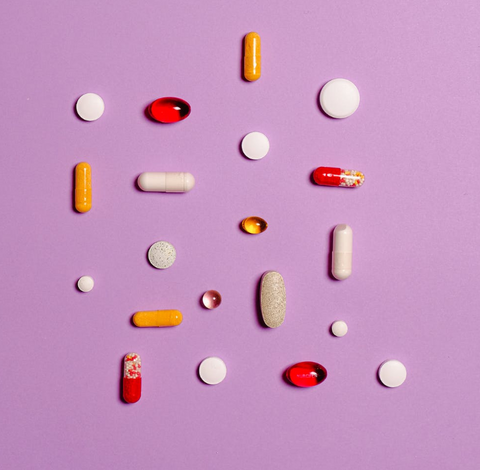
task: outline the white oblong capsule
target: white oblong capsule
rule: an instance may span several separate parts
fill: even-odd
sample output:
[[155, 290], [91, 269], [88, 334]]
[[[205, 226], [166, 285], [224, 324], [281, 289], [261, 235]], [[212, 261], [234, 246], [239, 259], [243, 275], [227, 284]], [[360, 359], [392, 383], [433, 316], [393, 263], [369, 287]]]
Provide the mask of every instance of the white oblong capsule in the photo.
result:
[[353, 233], [351, 227], [345, 224], [340, 224], [335, 227], [333, 235], [332, 269], [332, 275], [338, 280], [345, 280], [352, 274], [352, 259]]
[[137, 180], [138, 185], [141, 190], [151, 192], [188, 192], [195, 186], [195, 178], [191, 173], [183, 172], [145, 172], [140, 174]]

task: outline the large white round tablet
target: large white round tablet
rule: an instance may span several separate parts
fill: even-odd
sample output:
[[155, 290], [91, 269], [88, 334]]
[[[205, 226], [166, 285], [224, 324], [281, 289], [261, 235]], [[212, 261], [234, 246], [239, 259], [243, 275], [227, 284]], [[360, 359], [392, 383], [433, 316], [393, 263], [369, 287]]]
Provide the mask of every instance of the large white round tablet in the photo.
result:
[[250, 159], [254, 160], [258, 160], [264, 158], [267, 154], [269, 150], [269, 141], [267, 137], [262, 133], [258, 132], [251, 132], [244, 137], [241, 144], [244, 155]]
[[403, 384], [406, 378], [407, 372], [405, 366], [400, 361], [396, 360], [388, 360], [381, 364], [379, 369], [378, 374], [380, 380], [384, 385], [388, 387], [393, 388], [397, 387]]
[[326, 83], [321, 90], [319, 101], [324, 112], [328, 115], [334, 118], [345, 118], [351, 116], [358, 108], [360, 101], [360, 95], [358, 89], [350, 80], [338, 78], [340, 79], [334, 79]]
[[332, 324], [331, 328], [332, 334], [337, 337], [342, 337], [346, 335], [348, 331], [348, 327], [345, 321], [336, 321]]
[[82, 276], [77, 282], [77, 286], [80, 291], [85, 292], [89, 292], [93, 289], [94, 285], [94, 281], [92, 277], [88, 276]]
[[211, 385], [215, 385], [220, 383], [224, 380], [226, 376], [227, 370], [226, 366], [223, 360], [217, 357], [208, 357], [202, 361], [199, 367], [199, 375], [202, 380], [207, 384]]
[[158, 241], [152, 245], [149, 249], [148, 254], [148, 259], [151, 265], [158, 269], [166, 269], [172, 266], [175, 261], [176, 257], [176, 251], [173, 245], [168, 242], [164, 241]]
[[94, 93], [86, 93], [80, 97], [77, 101], [76, 105], [76, 109], [78, 116], [82, 119], [86, 121], [94, 121], [98, 119], [103, 115], [105, 107], [103, 99], [98, 95]]

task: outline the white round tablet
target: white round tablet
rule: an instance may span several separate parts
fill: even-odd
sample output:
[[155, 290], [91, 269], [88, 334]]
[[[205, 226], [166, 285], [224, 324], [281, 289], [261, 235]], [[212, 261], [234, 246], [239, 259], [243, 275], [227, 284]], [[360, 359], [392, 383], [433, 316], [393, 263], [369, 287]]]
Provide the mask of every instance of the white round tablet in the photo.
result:
[[94, 281], [92, 277], [88, 276], [82, 276], [77, 282], [77, 286], [80, 291], [85, 292], [89, 292], [93, 289], [94, 285]]
[[331, 330], [333, 335], [337, 337], [342, 337], [346, 335], [348, 331], [348, 327], [345, 321], [335, 321], [331, 326]]
[[202, 361], [199, 367], [199, 375], [202, 380], [207, 384], [211, 385], [215, 385], [220, 383], [224, 380], [226, 376], [227, 370], [226, 366], [223, 360], [217, 357], [208, 357]]
[[382, 383], [387, 387], [392, 388], [397, 387], [403, 384], [406, 378], [407, 372], [405, 367], [400, 361], [396, 360], [387, 360], [381, 364], [378, 373], [379, 378]]
[[242, 150], [245, 156], [253, 160], [258, 160], [264, 158], [267, 154], [269, 150], [269, 141], [267, 137], [262, 133], [258, 132], [251, 132], [244, 137], [241, 144]]
[[351, 116], [358, 108], [360, 101], [360, 95], [358, 89], [350, 80], [338, 78], [340, 79], [334, 79], [326, 83], [321, 90], [319, 99], [321, 107], [326, 114], [334, 118], [345, 118]]
[[158, 269], [166, 269], [173, 265], [175, 261], [176, 257], [176, 251], [173, 245], [168, 242], [164, 241], [158, 241], [152, 245], [149, 249], [148, 254], [148, 259], [152, 266]]
[[77, 101], [76, 105], [76, 109], [78, 116], [82, 119], [86, 121], [94, 121], [98, 119], [103, 115], [105, 107], [103, 99], [98, 95], [94, 93], [86, 93], [80, 97]]

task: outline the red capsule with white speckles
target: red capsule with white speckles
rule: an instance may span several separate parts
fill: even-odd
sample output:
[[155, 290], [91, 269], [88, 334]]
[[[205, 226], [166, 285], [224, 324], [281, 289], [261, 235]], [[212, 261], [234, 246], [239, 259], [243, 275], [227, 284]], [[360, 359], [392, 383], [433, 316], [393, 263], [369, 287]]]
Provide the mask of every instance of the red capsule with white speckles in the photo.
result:
[[354, 188], [362, 186], [365, 178], [363, 173], [355, 170], [347, 170], [339, 168], [329, 167], [318, 167], [313, 173], [313, 180], [319, 185], [327, 186], [346, 187]]
[[136, 403], [141, 397], [141, 357], [136, 353], [128, 353], [124, 359], [123, 391], [123, 397], [126, 403]]

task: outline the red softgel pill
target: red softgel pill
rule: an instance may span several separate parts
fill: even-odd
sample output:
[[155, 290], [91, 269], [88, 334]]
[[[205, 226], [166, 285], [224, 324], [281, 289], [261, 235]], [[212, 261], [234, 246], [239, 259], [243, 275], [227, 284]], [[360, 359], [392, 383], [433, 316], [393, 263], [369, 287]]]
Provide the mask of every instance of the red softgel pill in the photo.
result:
[[124, 359], [123, 389], [123, 397], [126, 403], [136, 403], [141, 397], [141, 357], [136, 353], [128, 353]]
[[327, 371], [323, 366], [315, 362], [305, 361], [293, 365], [287, 369], [286, 376], [291, 383], [299, 387], [310, 387], [321, 384], [327, 377]]
[[149, 105], [148, 112], [152, 119], [162, 123], [172, 123], [180, 121], [188, 117], [191, 111], [191, 107], [186, 101], [179, 98], [171, 97], [164, 97], [156, 100]]

